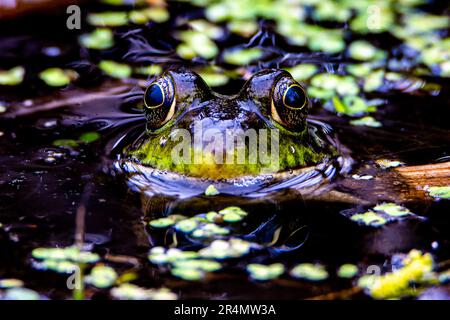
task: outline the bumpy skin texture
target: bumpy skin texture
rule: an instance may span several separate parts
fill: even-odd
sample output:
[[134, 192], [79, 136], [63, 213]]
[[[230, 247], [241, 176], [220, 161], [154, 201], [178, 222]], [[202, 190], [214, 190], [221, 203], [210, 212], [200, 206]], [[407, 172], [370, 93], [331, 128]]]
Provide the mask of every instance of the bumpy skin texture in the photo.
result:
[[[197, 74], [187, 69], [177, 68], [165, 72], [161, 77], [170, 77], [174, 85], [175, 99], [175, 108], [173, 117], [160, 128], [156, 129], [148, 128], [144, 137], [136, 144], [128, 149], [128, 154], [139, 163], [155, 168], [201, 178], [216, 179], [226, 179], [244, 176], [251, 176], [274, 173], [318, 164], [325, 159], [334, 156], [337, 151], [319, 135], [315, 133], [315, 128], [306, 123], [307, 107], [296, 115], [295, 129], [289, 129], [289, 125], [281, 124], [273, 119], [273, 98], [279, 80], [295, 82], [287, 71], [271, 69], [261, 71], [248, 80], [238, 94], [231, 96], [223, 96], [213, 92]], [[227, 149], [225, 140], [219, 139], [230, 135], [231, 131], [245, 142], [236, 148]], [[268, 139], [254, 148], [255, 143], [249, 144], [251, 138], [243, 136], [244, 132], [248, 134], [256, 133], [256, 142], [264, 135]], [[272, 149], [271, 139], [278, 139], [278, 150]], [[185, 157], [180, 161], [174, 161], [173, 153]], [[187, 138], [191, 138], [191, 143], [181, 145], [180, 142]], [[257, 154], [257, 161], [249, 156]], [[266, 129], [264, 134], [260, 129]], [[182, 136], [188, 133], [190, 137]]]

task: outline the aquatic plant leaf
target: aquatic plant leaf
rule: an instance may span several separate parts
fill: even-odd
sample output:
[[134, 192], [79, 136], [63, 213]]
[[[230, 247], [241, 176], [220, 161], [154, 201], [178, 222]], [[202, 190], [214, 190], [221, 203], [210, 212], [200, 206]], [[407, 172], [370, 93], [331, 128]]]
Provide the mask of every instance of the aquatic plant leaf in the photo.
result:
[[78, 146], [78, 142], [76, 140], [70, 139], [60, 139], [56, 140], [52, 143], [54, 146], [61, 147], [76, 147]]
[[306, 280], [313, 281], [320, 281], [324, 280], [328, 278], [328, 273], [325, 268], [325, 267], [319, 264], [305, 263], [303, 263], [296, 266], [292, 269], [290, 273], [293, 277]]
[[351, 120], [350, 123], [351, 125], [360, 126], [374, 127], [377, 128], [382, 126], [382, 123], [376, 120], [371, 116], [366, 116], [359, 119]]
[[199, 224], [199, 222], [193, 219], [187, 219], [180, 221], [175, 224], [175, 229], [180, 231], [184, 233], [189, 233], [193, 232], [198, 226]]
[[97, 254], [87, 251], [80, 251], [77, 247], [73, 247], [57, 248], [37, 248], [33, 249], [32, 254], [33, 258], [43, 260], [67, 260], [75, 262], [84, 263], [92, 263], [96, 262], [101, 258]]
[[434, 198], [443, 199], [450, 199], [450, 186], [432, 186], [434, 187], [429, 187], [427, 190], [430, 196]]
[[110, 12], [106, 12], [92, 13], [88, 14], [87, 18], [87, 22], [91, 25], [98, 27], [114, 27], [126, 25], [128, 24], [128, 16], [127, 12], [112, 11]]
[[154, 289], [147, 289], [139, 287], [133, 284], [125, 283], [117, 287], [113, 288], [110, 292], [112, 296], [116, 299], [125, 300], [175, 300], [178, 298], [177, 295], [166, 288]]
[[150, 250], [148, 257], [151, 262], [155, 264], [161, 264], [170, 263], [181, 260], [185, 260], [194, 259], [200, 255], [194, 251], [183, 251], [179, 249], [175, 248], [166, 249], [162, 247], [155, 247]]
[[79, 141], [86, 144], [91, 143], [96, 141], [100, 138], [100, 134], [96, 132], [86, 132], [79, 137]]
[[382, 59], [385, 57], [385, 53], [368, 42], [363, 40], [358, 40], [353, 42], [349, 45], [348, 50], [350, 57], [357, 60], [366, 61], [377, 59]]
[[275, 279], [277, 278], [284, 273], [285, 269], [282, 263], [276, 263], [274, 264], [269, 265], [257, 264], [249, 264], [246, 268], [249, 273], [251, 278], [257, 280], [263, 281], [268, 280]]
[[98, 66], [101, 70], [108, 75], [114, 78], [120, 78], [118, 79], [128, 78], [132, 75], [132, 70], [130, 66], [126, 64], [124, 64], [109, 60], [101, 60]]
[[250, 20], [233, 20], [229, 22], [228, 22], [227, 26], [230, 31], [243, 37], [247, 38], [251, 36], [257, 32], [259, 27], [256, 21]]
[[6, 290], [2, 298], [4, 300], [40, 300], [40, 295], [35, 291], [30, 289], [24, 288], [12, 288], [7, 290]]
[[39, 73], [40, 79], [44, 81], [48, 86], [59, 87], [68, 85], [79, 77], [78, 73], [73, 70], [67, 69], [53, 68], [49, 68]]
[[[177, 53], [182, 57], [186, 59], [191, 59], [196, 56], [199, 56], [206, 59], [210, 59], [216, 56], [219, 51], [217, 45], [207, 35], [197, 31], [193, 30], [186, 30], [178, 33], [179, 38], [184, 42], [177, 47]], [[194, 56], [191, 55], [194, 54]]]
[[244, 240], [239, 239], [235, 238], [232, 238], [228, 240], [217, 240], [213, 241], [210, 245], [202, 249], [200, 249], [198, 253], [201, 257], [206, 258], [218, 259], [235, 258], [243, 256], [249, 253], [251, 248], [254, 246], [253, 244]]
[[247, 49], [240, 49], [226, 50], [224, 53], [223, 58], [226, 63], [234, 65], [242, 66], [247, 65], [253, 61], [261, 58], [263, 54], [262, 50], [258, 48], [251, 48]]
[[167, 217], [165, 218], [161, 218], [149, 221], [149, 225], [155, 228], [166, 228], [175, 224], [175, 221], [172, 219]]
[[97, 28], [92, 32], [88, 34], [84, 34], [80, 36], [79, 40], [81, 45], [89, 49], [102, 50], [110, 48], [114, 45], [114, 39], [113, 34], [111, 30], [107, 28]]
[[216, 236], [223, 236], [228, 235], [230, 231], [227, 229], [219, 226], [213, 223], [208, 223], [200, 225], [200, 227], [193, 231], [191, 235], [195, 238], [210, 238]]
[[318, 68], [316, 65], [312, 64], [299, 64], [299, 65], [289, 68], [286, 69], [292, 76], [296, 81], [304, 81], [308, 79], [314, 75], [317, 72]]
[[213, 260], [199, 259], [193, 259], [191, 260], [179, 260], [174, 262], [173, 265], [174, 268], [182, 269], [186, 270], [189, 269], [193, 269], [200, 270], [206, 272], [213, 272], [221, 269], [222, 265], [218, 262]]
[[409, 215], [412, 215], [413, 213], [409, 211], [410, 210], [406, 208], [401, 206], [394, 203], [381, 203], [383, 204], [379, 204], [372, 209], [379, 212], [383, 212], [390, 216], [395, 217], [401, 217]]
[[9, 279], [0, 279], [0, 287], [1, 289], [5, 289], [19, 287], [23, 287], [24, 285], [23, 281], [18, 279], [11, 278]]
[[215, 186], [211, 184], [211, 185], [208, 186], [205, 190], [205, 195], [208, 196], [214, 196], [220, 194], [220, 193], [216, 188]]
[[217, 73], [205, 71], [200, 71], [199, 74], [207, 84], [211, 87], [216, 87], [225, 85], [229, 82], [229, 78], [226, 74], [215, 72]]
[[159, 65], [154, 64], [148, 66], [138, 67], [133, 70], [135, 73], [143, 75], [158, 75], [162, 73], [162, 67]]
[[23, 81], [25, 73], [25, 69], [21, 66], [17, 66], [8, 70], [0, 70], [0, 85], [15, 86], [21, 84]]
[[163, 7], [152, 7], [138, 10], [134, 10], [129, 13], [129, 20], [136, 24], [144, 24], [150, 21], [158, 23], [163, 23], [169, 20], [170, 15], [167, 9]]
[[90, 274], [85, 277], [85, 282], [93, 285], [98, 288], [107, 288], [112, 286], [115, 282], [118, 276], [115, 270], [108, 266], [98, 265], [91, 270]]
[[191, 281], [196, 281], [202, 279], [204, 275], [203, 271], [199, 269], [190, 269], [175, 268], [171, 269], [171, 274], [175, 276], [184, 280]]
[[351, 220], [357, 222], [364, 224], [364, 225], [378, 227], [383, 225], [387, 223], [387, 220], [373, 211], [369, 211], [360, 214], [356, 214], [351, 217]]
[[332, 102], [333, 100], [333, 105], [336, 112], [339, 113], [351, 116], [355, 116], [370, 112], [376, 111], [376, 107], [367, 104], [365, 100], [358, 96], [346, 96], [341, 100], [338, 96], [334, 96]]
[[404, 164], [400, 161], [396, 160], [383, 159], [379, 159], [375, 161], [381, 168], [385, 169], [389, 168], [396, 167], [403, 165]]
[[358, 272], [358, 268], [356, 265], [352, 264], [344, 264], [340, 266], [337, 272], [338, 277], [343, 278], [352, 278], [356, 276]]
[[410, 295], [417, 291], [412, 289], [411, 284], [423, 281], [432, 270], [433, 268], [433, 257], [428, 253], [423, 253], [418, 250], [411, 250], [403, 260], [403, 267], [387, 274], [373, 277], [371, 281], [358, 282], [359, 285], [365, 285], [372, 297], [378, 299], [398, 298], [404, 295]]

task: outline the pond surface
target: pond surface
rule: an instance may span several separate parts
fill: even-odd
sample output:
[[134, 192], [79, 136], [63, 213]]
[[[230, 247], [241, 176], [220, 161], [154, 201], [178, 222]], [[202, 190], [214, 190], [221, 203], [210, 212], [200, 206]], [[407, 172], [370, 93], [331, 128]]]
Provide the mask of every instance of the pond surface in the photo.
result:
[[[450, 297], [448, 281], [450, 227], [448, 189], [433, 197], [430, 187], [449, 187], [450, 136], [449, 125], [449, 51], [448, 10], [443, 2], [401, 1], [397, 3], [383, 0], [373, 8], [363, 0], [359, 8], [347, 2], [324, 1], [338, 13], [333, 19], [318, 1], [260, 1], [254, 8], [245, 1], [234, 9], [230, 1], [169, 2], [167, 7], [150, 6], [150, 12], [138, 11], [146, 6], [111, 5], [107, 2], [82, 5], [82, 30], [67, 30], [65, 11], [0, 21], [0, 70], [23, 66], [24, 76], [14, 84], [15, 76], [0, 74], [0, 238], [0, 296], [8, 298], [8, 286], [31, 288], [38, 298], [63, 299], [77, 298], [206, 299], [341, 299]], [[145, 119], [142, 112], [142, 91], [163, 69], [178, 64], [196, 70], [214, 90], [223, 94], [235, 94], [252, 74], [267, 67], [285, 69], [306, 86], [313, 105], [308, 119], [329, 124], [351, 160], [345, 170], [336, 173], [321, 194], [305, 194], [300, 190], [280, 187], [270, 193], [235, 196], [225, 194], [192, 196], [190, 185], [154, 178], [151, 194], [144, 195], [137, 182], [116, 167], [124, 148], [145, 132]], [[392, 277], [393, 294], [363, 283], [365, 276], [374, 274], [388, 283], [382, 276], [395, 270], [410, 272], [410, 261], [417, 262], [420, 276], [410, 278], [418, 289], [411, 291]], [[438, 165], [437, 177], [410, 182], [400, 169], [422, 165]], [[358, 21], [376, 8], [393, 17], [390, 21], [380, 20], [375, 32]], [[35, 248], [63, 248], [75, 245], [94, 256], [84, 262], [77, 254], [38, 252]], [[85, 288], [73, 290], [67, 282], [77, 265], [85, 271]], [[88, 40], [99, 28], [112, 34]], [[55, 73], [46, 78], [41, 72], [49, 68], [63, 68]], [[19, 279], [23, 284], [11, 285], [1, 279]], [[108, 11], [119, 12], [111, 16], [91, 15]], [[224, 208], [240, 207], [227, 217]], [[194, 253], [190, 259], [173, 248]], [[378, 206], [386, 202], [391, 210]], [[170, 291], [151, 291], [163, 287]], [[427, 283], [426, 275], [435, 278]]]

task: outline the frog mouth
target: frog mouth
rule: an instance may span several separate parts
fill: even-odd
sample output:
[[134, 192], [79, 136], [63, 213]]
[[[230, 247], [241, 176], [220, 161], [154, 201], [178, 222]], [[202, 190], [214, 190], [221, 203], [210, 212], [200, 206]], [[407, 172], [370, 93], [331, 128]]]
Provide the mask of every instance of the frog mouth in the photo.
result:
[[294, 189], [303, 194], [313, 193], [323, 186], [328, 184], [339, 174], [344, 174], [350, 171], [353, 160], [348, 156], [342, 156], [327, 158], [317, 165], [268, 174], [239, 176], [239, 177], [215, 180], [210, 178], [201, 178], [184, 175], [179, 173], [161, 170], [143, 165], [128, 159], [120, 159], [114, 162], [114, 171], [126, 176], [128, 185], [133, 191], [146, 194], [147, 196], [164, 195], [182, 198], [204, 195], [207, 188], [212, 185], [220, 194], [227, 195], [251, 197], [260, 197], [282, 189]]

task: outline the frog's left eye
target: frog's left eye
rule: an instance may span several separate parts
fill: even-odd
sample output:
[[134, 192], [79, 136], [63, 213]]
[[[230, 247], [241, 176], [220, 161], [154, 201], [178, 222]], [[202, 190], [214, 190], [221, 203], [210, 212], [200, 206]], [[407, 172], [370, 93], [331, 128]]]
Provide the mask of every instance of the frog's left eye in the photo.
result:
[[287, 128], [299, 131], [304, 128], [309, 105], [310, 104], [309, 99], [304, 88], [290, 77], [282, 77], [277, 83], [274, 89], [273, 94], [271, 108], [271, 114], [273, 119]]
[[173, 117], [175, 110], [175, 94], [173, 82], [168, 75], [157, 80], [149, 85], [146, 90], [144, 96], [145, 113], [147, 121], [147, 127], [152, 130], [158, 129]]

